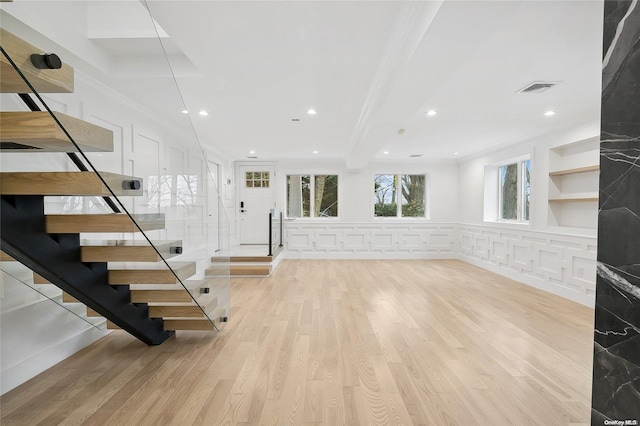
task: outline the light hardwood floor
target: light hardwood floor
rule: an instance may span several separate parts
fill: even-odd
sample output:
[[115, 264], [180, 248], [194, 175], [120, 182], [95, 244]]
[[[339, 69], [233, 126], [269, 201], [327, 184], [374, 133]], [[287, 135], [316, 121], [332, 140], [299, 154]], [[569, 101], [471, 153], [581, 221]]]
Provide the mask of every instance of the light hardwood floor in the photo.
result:
[[242, 278], [232, 280], [232, 310], [228, 326], [216, 336], [205, 332], [181, 332], [160, 346], [148, 347], [121, 331], [113, 333], [2, 397], [2, 425], [217, 425], [221, 424], [412, 425], [540, 425], [589, 424], [590, 412], [593, 310], [455, 260], [350, 261], [344, 260], [283, 260], [270, 279]]

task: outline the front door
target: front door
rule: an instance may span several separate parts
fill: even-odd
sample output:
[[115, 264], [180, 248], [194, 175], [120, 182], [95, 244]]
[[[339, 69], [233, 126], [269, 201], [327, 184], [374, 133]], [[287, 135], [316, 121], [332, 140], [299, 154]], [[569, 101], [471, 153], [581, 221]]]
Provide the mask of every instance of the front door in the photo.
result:
[[240, 244], [268, 244], [269, 232], [269, 213], [271, 209], [275, 208], [275, 191], [274, 182], [275, 166], [245, 165], [239, 166], [240, 180], [239, 202], [238, 204], [240, 220]]

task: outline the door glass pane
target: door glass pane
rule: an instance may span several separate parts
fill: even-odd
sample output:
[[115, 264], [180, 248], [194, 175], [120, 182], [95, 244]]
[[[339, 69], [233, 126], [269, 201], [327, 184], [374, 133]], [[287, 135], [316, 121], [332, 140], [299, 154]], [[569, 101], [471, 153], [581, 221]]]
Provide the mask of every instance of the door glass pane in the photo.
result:
[[270, 172], [267, 171], [263, 172], [245, 172], [246, 188], [268, 188], [270, 185]]

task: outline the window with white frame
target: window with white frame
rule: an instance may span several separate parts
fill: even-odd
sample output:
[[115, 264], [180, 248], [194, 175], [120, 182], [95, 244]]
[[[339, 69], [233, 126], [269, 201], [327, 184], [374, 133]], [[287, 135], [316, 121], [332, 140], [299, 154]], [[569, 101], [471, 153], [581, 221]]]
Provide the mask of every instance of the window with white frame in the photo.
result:
[[494, 220], [515, 222], [521, 222], [525, 223], [529, 221], [530, 213], [530, 207], [531, 159], [525, 158], [508, 162], [497, 167], [497, 214]]
[[329, 218], [338, 216], [338, 175], [316, 175], [306, 174], [304, 175], [287, 175], [286, 201], [287, 213], [287, 217], [292, 218]]
[[420, 218], [426, 218], [426, 175], [422, 174], [376, 174], [374, 177], [374, 195], [373, 200], [375, 217], [386, 217], [407, 218], [411, 217]]

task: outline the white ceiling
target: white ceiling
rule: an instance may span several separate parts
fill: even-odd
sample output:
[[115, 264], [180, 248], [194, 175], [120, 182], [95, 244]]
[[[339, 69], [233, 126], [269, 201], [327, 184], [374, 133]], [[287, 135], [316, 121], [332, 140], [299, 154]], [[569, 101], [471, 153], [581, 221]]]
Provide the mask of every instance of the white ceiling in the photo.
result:
[[[519, 142], [561, 128], [599, 120], [602, 36], [602, 1], [585, 1], [181, 1], [153, 0], [146, 2], [154, 22], [139, 2], [90, 2], [84, 5], [86, 40], [110, 62], [100, 69], [118, 88], [169, 119], [180, 115], [182, 97], [201, 144], [209, 144], [232, 159], [246, 159], [252, 149], [260, 160], [289, 159], [338, 159], [354, 170], [374, 160], [408, 160], [411, 154], [423, 154], [415, 161], [455, 159], [506, 144]], [[543, 94], [515, 94], [530, 82], [543, 80], [562, 82]], [[547, 109], [558, 112], [553, 118], [542, 115]], [[168, 55], [174, 77], [167, 68], [164, 52]], [[196, 114], [201, 108], [210, 112], [206, 118]], [[434, 117], [424, 116], [431, 108], [438, 112]], [[306, 115], [309, 108], [317, 109], [317, 116]], [[78, 2], [64, 2], [66, 7], [78, 7]], [[180, 93], [171, 88], [175, 77]]]

